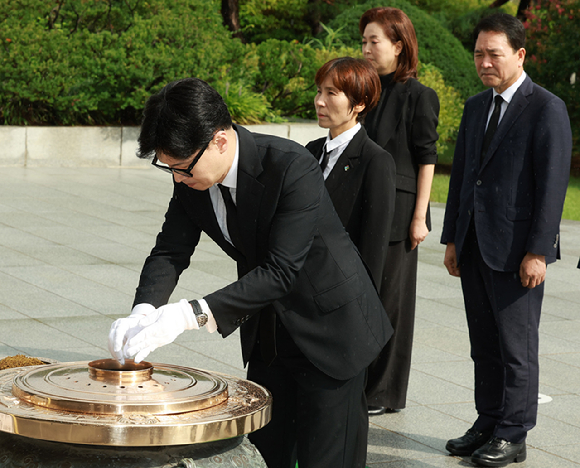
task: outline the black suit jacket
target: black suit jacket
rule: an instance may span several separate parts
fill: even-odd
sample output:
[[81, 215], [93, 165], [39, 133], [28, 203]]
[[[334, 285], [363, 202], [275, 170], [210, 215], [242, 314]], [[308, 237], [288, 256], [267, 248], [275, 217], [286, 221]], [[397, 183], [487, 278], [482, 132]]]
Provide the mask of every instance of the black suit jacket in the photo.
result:
[[455, 151], [441, 243], [454, 242], [459, 259], [472, 217], [482, 256], [488, 266], [497, 271], [518, 271], [521, 261], [527, 252], [546, 256], [546, 263], [554, 262], [559, 255], [559, 227], [569, 176], [572, 142], [570, 124], [564, 101], [534, 83], [528, 76], [514, 95], [499, 125], [483, 161], [479, 162], [488, 113], [491, 105], [493, 93], [491, 89], [472, 97], [466, 102]]
[[240, 326], [244, 364], [248, 361], [257, 338], [260, 310], [271, 306], [304, 355], [323, 372], [336, 379], [345, 380], [357, 375], [373, 360], [391, 336], [392, 329], [370, 278], [361, 259], [334, 210], [318, 165], [307, 150], [292, 141], [266, 135], [252, 134], [238, 125], [240, 154], [237, 187], [237, 208], [245, 257], [241, 256], [224, 238], [218, 226], [208, 191], [196, 191], [182, 184], [176, 184], [163, 227], [152, 252], [145, 263], [134, 303], [150, 303], [157, 307], [167, 302], [180, 274], [188, 265], [203, 230], [229, 255], [237, 261], [239, 280], [205, 297], [216, 319], [220, 333], [226, 337]]
[[[349, 143], [326, 179], [325, 184], [339, 217], [368, 267], [377, 288], [380, 292], [385, 270], [387, 268], [386, 259], [391, 227], [395, 206], [395, 184], [396, 172], [394, 160], [390, 154], [368, 138], [365, 128], [361, 128]], [[319, 161], [326, 137], [308, 143], [307, 147]]]
[[[390, 241], [401, 241], [408, 238], [408, 233], [415, 208], [417, 188], [417, 177], [420, 164], [435, 164], [437, 160], [436, 143], [438, 139], [437, 127], [440, 106], [436, 92], [411, 78], [404, 83], [396, 83], [391, 92], [382, 114], [379, 118], [376, 142], [394, 157], [396, 168], [396, 182], [397, 194], [395, 212], [391, 233]], [[430, 213], [428, 209], [427, 216], [427, 226], [431, 230]]]

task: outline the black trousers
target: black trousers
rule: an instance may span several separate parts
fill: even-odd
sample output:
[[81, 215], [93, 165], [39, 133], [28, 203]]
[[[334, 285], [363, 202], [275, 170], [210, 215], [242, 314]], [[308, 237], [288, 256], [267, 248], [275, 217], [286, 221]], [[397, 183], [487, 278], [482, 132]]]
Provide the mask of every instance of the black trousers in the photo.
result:
[[481, 431], [493, 429], [494, 435], [516, 443], [521, 443], [536, 423], [539, 384], [538, 333], [544, 289], [544, 283], [532, 289], [524, 288], [521, 284], [519, 272], [501, 272], [490, 269], [482, 258], [475, 233], [472, 226], [460, 258], [461, 279], [471, 346], [471, 356], [475, 365], [475, 401], [478, 417], [474, 426]]
[[269, 468], [295, 468], [297, 460], [300, 468], [365, 468], [368, 431], [367, 405], [364, 390], [366, 369], [353, 378], [345, 381], [333, 379], [316, 368], [299, 350], [284, 327], [278, 321], [276, 335], [278, 356], [269, 367], [262, 359], [257, 342], [248, 367], [248, 379], [266, 387], [273, 394], [273, 414], [271, 422], [249, 436], [250, 441], [258, 448]]
[[394, 409], [401, 409], [405, 407], [411, 364], [416, 302], [416, 289], [418, 254], [418, 248], [411, 250], [409, 239], [398, 242], [394, 242], [389, 245], [387, 256], [388, 268], [385, 268], [385, 276], [382, 283], [380, 293], [381, 300], [394, 330], [393, 335], [385, 347], [371, 364], [368, 369], [368, 379], [366, 390], [368, 404], [374, 406], [381, 406]]

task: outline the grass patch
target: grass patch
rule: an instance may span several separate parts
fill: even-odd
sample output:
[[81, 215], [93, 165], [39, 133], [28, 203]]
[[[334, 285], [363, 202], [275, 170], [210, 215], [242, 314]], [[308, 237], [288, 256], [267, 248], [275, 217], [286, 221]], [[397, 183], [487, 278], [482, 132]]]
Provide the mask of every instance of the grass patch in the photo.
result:
[[431, 192], [430, 200], [433, 202], [446, 203], [448, 193], [450, 176], [446, 174], [435, 174], [432, 185]]
[[563, 219], [576, 220], [580, 220], [580, 177], [571, 177], [568, 187], [564, 206], [563, 215]]
[[[580, 221], [580, 177], [571, 177], [568, 187], [563, 212], [563, 219], [574, 220]], [[445, 174], [436, 174], [434, 178], [431, 193], [431, 201], [433, 202], [446, 203], [447, 199], [449, 184], [449, 180], [450, 176]]]
[[451, 165], [453, 161], [454, 154], [455, 148], [455, 143], [448, 143], [446, 149], [438, 154], [438, 163], [444, 165]]

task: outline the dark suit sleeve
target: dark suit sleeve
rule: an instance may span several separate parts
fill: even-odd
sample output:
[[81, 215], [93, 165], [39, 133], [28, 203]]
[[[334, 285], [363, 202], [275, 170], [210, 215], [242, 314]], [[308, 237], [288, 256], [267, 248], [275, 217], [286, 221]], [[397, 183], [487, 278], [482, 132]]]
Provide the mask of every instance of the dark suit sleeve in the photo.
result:
[[141, 273], [139, 285], [137, 289], [134, 304], [145, 303], [150, 303], [156, 308], [167, 303], [178, 281], [180, 274], [189, 266], [190, 260], [195, 248], [199, 242], [201, 231], [186, 213], [181, 202], [177, 198], [175, 193], [169, 204], [161, 231], [158, 235], [155, 246], [146, 260]]
[[388, 247], [391, 228], [395, 210], [396, 184], [396, 170], [394, 161], [391, 155], [385, 151], [377, 154], [369, 162], [362, 185], [363, 195], [360, 236], [357, 246], [362, 257], [368, 267], [377, 288], [380, 291]]
[[276, 209], [270, 228], [268, 242], [268, 251], [263, 263], [250, 271], [237, 281], [205, 297], [216, 320], [221, 334], [225, 337], [235, 330], [234, 322], [245, 314], [251, 315], [266, 306], [284, 297], [292, 291], [308, 255], [314, 238], [322, 194], [325, 189], [321, 171], [315, 159], [306, 154], [295, 159], [287, 168]]
[[435, 91], [430, 88], [425, 87], [422, 93], [418, 96], [412, 126], [410, 139], [413, 154], [416, 160], [417, 164], [436, 164], [437, 160], [437, 154], [436, 143], [439, 137], [437, 129], [440, 106], [439, 100]]
[[546, 103], [541, 112], [537, 117], [533, 135], [533, 169], [535, 177], [534, 208], [533, 219], [526, 245], [526, 251], [555, 258], [557, 253], [559, 226], [569, 178], [569, 172], [572, 147], [572, 138], [569, 119], [564, 102], [558, 98], [554, 97]]
[[465, 166], [465, 145], [466, 119], [468, 104], [466, 102], [465, 110], [463, 114], [459, 129], [454, 155], [444, 218], [443, 229], [441, 239], [442, 244], [452, 243], [455, 242], [456, 224], [459, 212], [461, 187], [462, 189]]
[[314, 140], [308, 143], [305, 147], [315, 158], [319, 153], [326, 140], [326, 137], [315, 140]]

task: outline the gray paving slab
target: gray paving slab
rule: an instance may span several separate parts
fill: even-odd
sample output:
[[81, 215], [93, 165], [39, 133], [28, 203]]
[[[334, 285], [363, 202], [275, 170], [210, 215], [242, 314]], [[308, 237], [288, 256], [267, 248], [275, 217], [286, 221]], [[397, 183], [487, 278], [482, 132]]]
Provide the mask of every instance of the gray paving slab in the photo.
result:
[[[65, 361], [90, 360], [109, 356], [106, 342], [110, 323], [129, 313], [142, 262], [152, 247], [173, 189], [169, 176], [151, 168], [29, 168], [3, 167], [0, 177], [0, 357], [22, 353]], [[368, 451], [369, 468], [471, 467], [469, 460], [450, 456], [443, 450], [447, 439], [464, 433], [476, 416], [473, 404], [473, 373], [460, 282], [447, 274], [442, 264], [444, 247], [439, 243], [444, 207], [434, 203], [432, 211], [433, 231], [420, 248], [414, 352], [407, 407], [400, 413], [371, 418]], [[580, 341], [580, 271], [576, 267], [580, 253], [580, 222], [562, 222], [562, 260], [549, 267], [540, 336], [540, 392], [553, 400], [539, 406], [538, 425], [528, 436], [529, 456], [521, 468], [570, 467], [580, 465]], [[202, 331], [184, 333], [173, 343], [151, 353], [150, 361], [191, 366], [244, 377], [238, 332], [224, 340], [218, 335]], [[189, 268], [182, 276], [171, 300], [200, 297], [232, 282], [236, 277], [235, 264], [208, 238], [203, 236]]]

